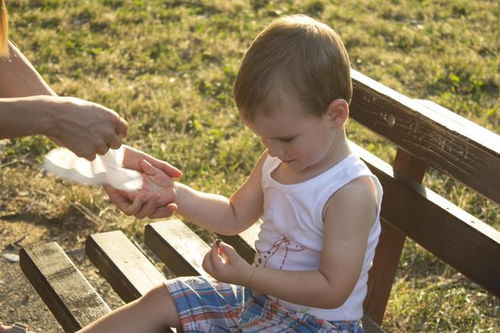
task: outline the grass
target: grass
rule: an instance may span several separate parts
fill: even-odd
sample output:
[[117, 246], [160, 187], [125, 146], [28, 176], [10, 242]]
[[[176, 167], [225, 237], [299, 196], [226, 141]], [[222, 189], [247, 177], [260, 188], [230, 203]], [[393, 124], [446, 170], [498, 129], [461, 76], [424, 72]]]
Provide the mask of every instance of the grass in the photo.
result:
[[[345, 41], [354, 68], [411, 97], [432, 100], [498, 133], [500, 126], [498, 98], [498, 4], [494, 1], [457, 1], [399, 0], [388, 1], [348, 0], [317, 1], [232, 0], [179, 1], [139, 0], [22, 0], [8, 2], [11, 15], [11, 37], [57, 93], [93, 100], [114, 109], [128, 120], [131, 134], [126, 142], [178, 166], [186, 172], [183, 181], [200, 189], [228, 195], [246, 178], [262, 148], [257, 139], [239, 123], [231, 96], [232, 84], [242, 55], [255, 35], [276, 16], [304, 12], [333, 26]], [[389, 331], [487, 332], [498, 329], [499, 301], [439, 261], [413, 242], [407, 241], [387, 311], [384, 327]], [[54, 146], [49, 140], [39, 137], [4, 141], [0, 154], [0, 210], [29, 215], [68, 228], [77, 226], [89, 231], [119, 228], [138, 233], [145, 222], [122, 216], [109, 202], [101, 190], [65, 183], [41, 173], [39, 167], [44, 154]], [[431, 171], [425, 180], [425, 184], [499, 230], [498, 206], [436, 171]], [[352, 139], [388, 161], [394, 157], [395, 148], [353, 122], [349, 131]]]

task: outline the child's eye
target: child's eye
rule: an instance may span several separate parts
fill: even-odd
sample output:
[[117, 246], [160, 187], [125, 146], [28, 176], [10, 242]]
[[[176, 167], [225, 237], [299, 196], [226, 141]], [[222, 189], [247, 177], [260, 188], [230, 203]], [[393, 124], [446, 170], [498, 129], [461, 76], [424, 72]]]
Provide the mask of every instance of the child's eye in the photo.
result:
[[282, 138], [281, 137], [280, 142], [285, 143], [290, 143], [296, 138], [294, 137], [290, 137], [286, 138]]

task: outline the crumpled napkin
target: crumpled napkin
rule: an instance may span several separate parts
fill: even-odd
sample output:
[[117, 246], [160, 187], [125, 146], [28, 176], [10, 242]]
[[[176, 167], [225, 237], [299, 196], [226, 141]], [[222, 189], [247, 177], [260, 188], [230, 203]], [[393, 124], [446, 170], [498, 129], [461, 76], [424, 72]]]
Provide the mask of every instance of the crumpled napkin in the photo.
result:
[[122, 145], [118, 150], [111, 149], [104, 155], [98, 155], [93, 161], [89, 161], [76, 155], [66, 148], [57, 148], [52, 150], [45, 156], [44, 169], [63, 179], [73, 181], [84, 184], [97, 185], [108, 184], [117, 189], [128, 191], [138, 190], [142, 188], [143, 180], [141, 175], [138, 171], [123, 168], [124, 146]]

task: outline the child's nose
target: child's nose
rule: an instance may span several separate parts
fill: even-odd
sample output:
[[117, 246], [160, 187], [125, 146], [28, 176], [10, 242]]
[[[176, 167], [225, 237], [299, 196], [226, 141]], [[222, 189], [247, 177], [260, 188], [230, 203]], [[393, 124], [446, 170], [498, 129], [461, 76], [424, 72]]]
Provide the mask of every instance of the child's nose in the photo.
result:
[[280, 142], [272, 140], [269, 140], [267, 144], [266, 145], [268, 149], [270, 156], [274, 157], [278, 157], [283, 155], [283, 146]]

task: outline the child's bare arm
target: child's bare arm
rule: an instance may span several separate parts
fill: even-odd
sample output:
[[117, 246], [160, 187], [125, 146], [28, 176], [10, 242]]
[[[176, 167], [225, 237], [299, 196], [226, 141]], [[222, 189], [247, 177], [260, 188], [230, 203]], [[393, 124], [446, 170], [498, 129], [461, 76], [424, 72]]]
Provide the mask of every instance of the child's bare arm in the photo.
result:
[[257, 163], [252, 173], [246, 182], [229, 198], [216, 194], [197, 191], [181, 183], [175, 183], [176, 203], [178, 207], [178, 213], [190, 221], [205, 229], [213, 231], [222, 234], [231, 235], [236, 234], [246, 229], [256, 221], [261, 216], [263, 207], [263, 195], [261, 185], [261, 172], [264, 154]]
[[275, 269], [252, 267], [236, 257], [229, 248], [229, 264], [234, 263], [237, 267], [230, 268], [227, 264], [220, 264], [213, 252], [211, 263], [206, 266], [214, 277], [222, 281], [247, 285], [259, 292], [265, 293], [293, 303], [322, 308], [334, 308], [342, 305], [352, 291], [361, 271], [369, 231], [375, 218], [376, 210], [376, 199], [375, 188], [368, 178], [359, 178], [337, 192], [328, 203], [325, 215], [324, 242], [320, 267], [319, 271], [283, 271]]

